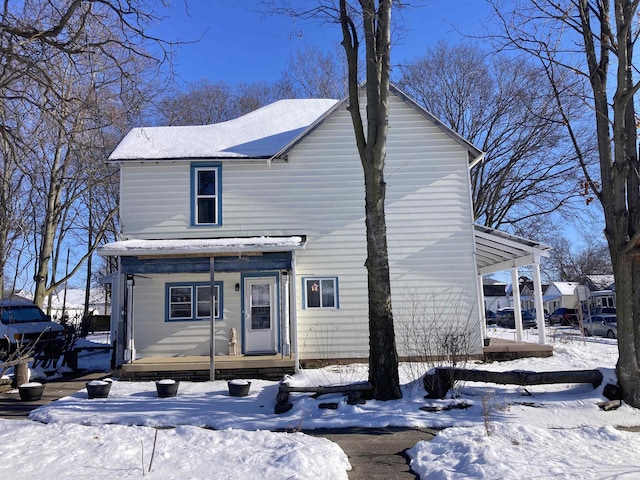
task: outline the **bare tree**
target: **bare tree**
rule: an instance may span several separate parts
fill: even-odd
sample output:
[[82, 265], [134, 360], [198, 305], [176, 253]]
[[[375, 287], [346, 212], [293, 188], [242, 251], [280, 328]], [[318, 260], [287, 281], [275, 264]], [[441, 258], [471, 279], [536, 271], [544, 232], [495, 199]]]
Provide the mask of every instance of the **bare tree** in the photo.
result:
[[441, 42], [422, 57], [401, 67], [402, 75], [399, 84], [428, 110], [486, 153], [485, 160], [471, 171], [474, 210], [476, 221], [495, 229], [509, 224], [513, 231], [518, 223], [529, 222], [535, 217], [546, 217], [551, 213], [568, 206], [580, 193], [578, 177], [579, 169], [571, 150], [567, 148], [561, 116], [550, 89], [544, 88], [542, 80], [544, 75], [540, 68], [522, 59], [499, 55], [491, 55], [473, 44], [452, 45]]
[[[618, 316], [618, 340], [619, 356], [617, 374], [625, 402], [640, 409], [640, 287], [640, 168], [637, 149], [638, 134], [634, 98], [640, 86], [636, 79], [637, 71], [633, 61], [635, 43], [638, 37], [638, 0], [537, 0], [519, 3], [509, 15], [495, 5], [495, 12], [505, 28], [499, 39], [503, 45], [523, 51], [539, 61], [550, 83], [562, 112], [568, 136], [572, 141], [589, 188], [604, 210], [605, 230], [615, 278]], [[573, 118], [564, 108], [558, 80], [569, 76], [578, 79], [585, 90], [574, 90], [574, 94], [592, 108], [591, 127], [597, 146], [599, 170], [594, 173], [587, 162], [585, 153], [575, 131], [582, 118]]]
[[221, 81], [214, 83], [204, 79], [197, 82], [187, 84], [183, 91], [176, 87], [161, 99], [158, 109], [158, 123], [164, 125], [202, 125], [218, 123], [236, 118], [282, 98], [291, 98], [293, 94], [292, 89], [286, 83], [282, 82], [271, 85], [265, 82], [231, 85]]
[[[13, 279], [19, 275], [20, 254], [24, 251], [23, 239], [28, 234], [29, 224], [26, 220], [26, 203], [27, 193], [25, 176], [19, 168], [22, 144], [16, 143], [17, 131], [23, 129], [24, 117], [21, 110], [15, 105], [0, 105], [1, 118], [0, 123], [4, 126], [0, 130], [0, 270], [0, 293], [4, 293], [6, 286], [12, 291], [16, 289], [15, 280], [9, 284], [5, 280], [5, 275], [9, 274], [9, 264], [12, 263]], [[9, 111], [12, 106], [14, 111]]]
[[288, 86], [291, 92], [291, 96], [298, 98], [329, 98], [342, 99], [346, 94], [347, 75], [345, 63], [340, 61], [343, 57], [328, 52], [324, 52], [314, 47], [310, 47], [291, 54], [288, 63], [288, 68], [283, 74], [281, 82]]
[[556, 280], [571, 282], [581, 282], [587, 275], [612, 274], [612, 270], [608, 248], [604, 241], [598, 241], [592, 237], [588, 237], [583, 247], [577, 248], [567, 239], [563, 237], [556, 237], [545, 240], [553, 248], [548, 259], [543, 262], [546, 273]]
[[[147, 34], [147, 28], [159, 20], [153, 11], [157, 6], [145, 0], [132, 0], [125, 3], [115, 0], [27, 0], [22, 2], [4, 2], [0, 8], [0, 98], [3, 110], [0, 127], [4, 133], [2, 150], [4, 171], [9, 173], [11, 149], [19, 148], [21, 185], [29, 185], [29, 194], [19, 197], [25, 201], [21, 210], [9, 203], [4, 203], [6, 215], [29, 220], [30, 249], [35, 260], [23, 259], [19, 264], [33, 266], [36, 285], [35, 301], [42, 306], [42, 297], [65, 280], [57, 273], [58, 263], [65, 252], [62, 246], [84, 241], [80, 233], [89, 220], [82, 201], [87, 191], [106, 178], [98, 180], [94, 174], [98, 169], [93, 162], [103, 162], [115, 140], [109, 145], [104, 135], [112, 129], [116, 110], [120, 122], [139, 116], [142, 103], [149, 99], [149, 66], [166, 61], [170, 44]], [[21, 224], [4, 222], [0, 227], [0, 266], [5, 267], [7, 258], [15, 257], [15, 249], [7, 242], [9, 229]], [[17, 111], [24, 117], [23, 128], [16, 128], [4, 112]], [[92, 220], [107, 226], [115, 211], [112, 203], [102, 217]], [[82, 260], [91, 255], [87, 252], [70, 271], [70, 275], [76, 272]], [[152, 44], [157, 52], [153, 57], [147, 48]], [[23, 230], [19, 239], [23, 242], [29, 238]], [[95, 232], [94, 242], [100, 242], [100, 232]], [[24, 214], [24, 208], [29, 208], [30, 214]]]
[[[100, 104], [114, 99], [106, 94], [110, 89], [104, 85], [98, 84], [89, 77], [77, 75], [79, 66], [77, 62], [50, 68], [50, 76], [56, 80], [57, 90], [54, 101], [61, 97], [64, 101], [55, 103], [57, 108], [46, 111], [40, 110], [39, 122], [35, 124], [33, 136], [39, 140], [33, 144], [30, 155], [22, 168], [30, 179], [32, 194], [32, 217], [37, 227], [34, 244], [37, 248], [34, 302], [42, 307], [44, 298], [77, 272], [82, 264], [93, 252], [98, 245], [117, 210], [117, 203], [111, 203], [101, 219], [101, 225], [96, 231], [92, 231], [93, 242], [89, 249], [60, 274], [57, 266], [65, 262], [68, 245], [83, 244], [92, 206], [84, 203], [87, 192], [106, 182], [116, 173], [112, 170], [106, 170], [102, 164], [116, 140], [103, 137], [101, 130], [110, 119], [100, 110]], [[39, 100], [46, 105], [49, 89], [45, 89]]]
[[[367, 258], [365, 264], [368, 274], [369, 354], [369, 382], [374, 386], [374, 398], [381, 400], [397, 399], [402, 396], [399, 383], [398, 364], [392, 306], [385, 212], [386, 185], [384, 178], [384, 169], [388, 129], [392, 0], [362, 0], [351, 2], [344, 0], [319, 0], [307, 9], [290, 6], [289, 2], [276, 0], [261, 2], [268, 11], [304, 19], [313, 19], [339, 24], [343, 35], [341, 44], [345, 51], [347, 63], [348, 110], [351, 116], [357, 148], [363, 169], [365, 189], [365, 215], [367, 243]], [[358, 67], [361, 47], [365, 57], [365, 82], [361, 89]], [[366, 98], [366, 120], [361, 113], [361, 92]]]
[[188, 84], [184, 91], [175, 90], [161, 100], [160, 105], [160, 123], [164, 125], [202, 125], [218, 123], [234, 118], [236, 109], [234, 95], [232, 87], [222, 81], [213, 83], [205, 79]]

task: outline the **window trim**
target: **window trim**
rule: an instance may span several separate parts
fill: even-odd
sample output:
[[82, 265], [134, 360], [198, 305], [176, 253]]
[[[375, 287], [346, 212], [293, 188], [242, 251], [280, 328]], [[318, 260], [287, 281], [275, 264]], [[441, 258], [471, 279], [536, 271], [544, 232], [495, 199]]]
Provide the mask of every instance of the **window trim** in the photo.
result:
[[[191, 186], [190, 199], [190, 219], [192, 227], [214, 227], [222, 225], [222, 164], [219, 162], [197, 162], [190, 165], [190, 182]], [[216, 194], [215, 198], [216, 208], [216, 221], [213, 223], [199, 223], [198, 220], [198, 173], [201, 171], [215, 171], [216, 179]]]
[[[197, 317], [197, 287], [208, 287], [211, 282], [172, 282], [165, 284], [165, 322], [205, 321], [209, 321], [210, 316], [202, 317]], [[190, 305], [191, 315], [189, 318], [185, 317], [181, 318], [170, 318], [171, 308], [171, 288], [189, 288], [191, 291], [191, 296]], [[216, 302], [217, 300], [218, 311], [214, 321], [221, 321], [224, 317], [223, 292], [223, 281], [214, 281], [214, 287], [217, 291]]]
[[[340, 308], [339, 299], [339, 282], [337, 276], [311, 276], [309, 277], [302, 277], [302, 290], [303, 310], [309, 309], [310, 310], [336, 310]], [[331, 280], [334, 284], [334, 306], [322, 306], [322, 292], [320, 292], [320, 297], [321, 305], [317, 307], [308, 305], [307, 290], [307, 281], [322, 281], [324, 280]]]

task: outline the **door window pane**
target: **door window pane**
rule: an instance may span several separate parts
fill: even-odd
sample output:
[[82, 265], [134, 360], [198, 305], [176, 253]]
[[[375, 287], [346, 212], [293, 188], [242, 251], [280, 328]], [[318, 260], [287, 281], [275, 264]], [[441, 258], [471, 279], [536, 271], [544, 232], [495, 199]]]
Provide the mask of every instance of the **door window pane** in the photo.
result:
[[271, 329], [271, 290], [269, 284], [255, 284], [251, 286], [251, 326], [252, 330]]

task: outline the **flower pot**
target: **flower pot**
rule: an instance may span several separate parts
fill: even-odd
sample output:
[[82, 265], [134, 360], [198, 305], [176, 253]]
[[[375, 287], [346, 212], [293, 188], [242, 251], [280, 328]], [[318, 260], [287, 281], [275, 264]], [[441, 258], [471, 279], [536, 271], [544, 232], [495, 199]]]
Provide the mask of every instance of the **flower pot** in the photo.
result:
[[177, 393], [180, 382], [172, 379], [164, 379], [156, 382], [157, 397], [161, 398], [176, 397]]
[[40, 400], [42, 396], [44, 391], [45, 385], [37, 382], [32, 382], [23, 384], [18, 387], [21, 401], [36, 401]]
[[102, 398], [107, 398], [109, 394], [111, 386], [111, 382], [106, 381], [94, 380], [86, 383], [86, 387], [89, 399]]
[[492, 339], [488, 338], [484, 338], [483, 340], [484, 342], [484, 346], [486, 347], [490, 345], [490, 340]]
[[229, 395], [237, 397], [243, 397], [248, 395], [250, 390], [251, 382], [242, 380], [233, 380], [228, 382]]

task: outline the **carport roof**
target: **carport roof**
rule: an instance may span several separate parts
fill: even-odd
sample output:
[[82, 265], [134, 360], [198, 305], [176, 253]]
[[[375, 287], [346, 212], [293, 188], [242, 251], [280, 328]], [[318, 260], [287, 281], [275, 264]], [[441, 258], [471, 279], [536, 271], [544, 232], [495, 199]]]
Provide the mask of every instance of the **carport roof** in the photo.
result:
[[476, 261], [478, 274], [488, 274], [517, 267], [534, 264], [542, 256], [548, 256], [552, 247], [530, 240], [487, 227], [474, 224], [475, 230]]

